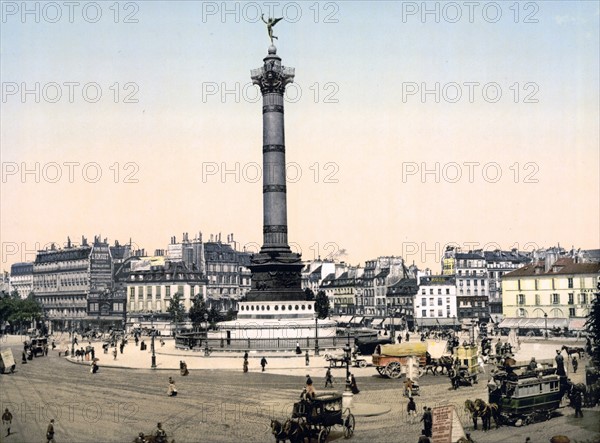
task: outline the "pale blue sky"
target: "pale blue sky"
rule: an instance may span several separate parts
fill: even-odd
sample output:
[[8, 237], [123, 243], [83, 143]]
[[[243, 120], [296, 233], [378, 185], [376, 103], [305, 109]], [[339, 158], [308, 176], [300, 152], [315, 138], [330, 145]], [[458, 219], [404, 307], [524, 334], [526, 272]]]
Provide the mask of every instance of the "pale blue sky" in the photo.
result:
[[[401, 254], [407, 241], [432, 246], [441, 242], [496, 242], [506, 248], [531, 241], [543, 246], [560, 243], [590, 248], [599, 246], [598, 91], [599, 16], [597, 2], [498, 2], [503, 15], [497, 23], [487, 23], [478, 7], [470, 24], [467, 6], [460, 2], [463, 17], [457, 24], [413, 14], [402, 20], [402, 12], [423, 2], [299, 2], [302, 17], [295, 23], [283, 21], [275, 26], [276, 44], [284, 65], [295, 67], [302, 98], [286, 105], [288, 160], [302, 165], [303, 179], [288, 188], [290, 240], [298, 242], [311, 259], [310, 244], [332, 242], [348, 250], [350, 262], [362, 262], [379, 254]], [[78, 9], [71, 24], [64, 6], [62, 19], [55, 23], [7, 14], [14, 2], [4, 2], [1, 29], [1, 78], [7, 83], [95, 82], [102, 86], [103, 98], [95, 105], [76, 96], [74, 103], [21, 102], [18, 96], [2, 96], [2, 162], [98, 162], [103, 169], [103, 181], [92, 184], [82, 180], [39, 183], [7, 176], [2, 186], [2, 242], [44, 243], [98, 233], [124, 241], [130, 237], [149, 250], [163, 248], [170, 236], [187, 232], [234, 232], [241, 242], [261, 241], [261, 184], [200, 178], [202, 163], [261, 162], [261, 105], [218, 95], [202, 97], [207, 84], [243, 87], [250, 82], [250, 69], [260, 66], [269, 43], [263, 23], [247, 21], [256, 11], [240, 2], [238, 15], [220, 16], [222, 2], [137, 2], [136, 23], [114, 23], [113, 2], [101, 3], [102, 17], [97, 23], [86, 23]], [[499, 182], [422, 183], [417, 177], [402, 181], [403, 163], [440, 162], [498, 162], [505, 178]], [[502, 101], [487, 104], [478, 91], [474, 103], [422, 103], [419, 95], [402, 98], [404, 83], [497, 83], [502, 87]], [[109, 178], [113, 162], [137, 162], [139, 184], [113, 183]], [[109, 87], [116, 82], [138, 84], [137, 103], [113, 103]], [[539, 169], [533, 184], [512, 181], [510, 165], [535, 162]], [[323, 183], [323, 163], [336, 163], [338, 183]], [[537, 84], [536, 103], [523, 104], [524, 83]], [[335, 103], [323, 103], [324, 83], [335, 83]], [[2, 258], [2, 268], [24, 257], [20, 255]], [[514, 103], [512, 85], [520, 83], [519, 103]], [[133, 7], [120, 2], [120, 21]], [[287, 10], [293, 19], [296, 3], [280, 2]], [[322, 170], [317, 184], [313, 178], [315, 161]], [[314, 103], [314, 83], [320, 83], [319, 101]], [[329, 12], [338, 23], [322, 23]], [[522, 23], [530, 12], [538, 23]], [[514, 23], [515, 3], [520, 11], [519, 23]], [[202, 16], [215, 6], [217, 15]], [[315, 4], [320, 22], [314, 23]]]

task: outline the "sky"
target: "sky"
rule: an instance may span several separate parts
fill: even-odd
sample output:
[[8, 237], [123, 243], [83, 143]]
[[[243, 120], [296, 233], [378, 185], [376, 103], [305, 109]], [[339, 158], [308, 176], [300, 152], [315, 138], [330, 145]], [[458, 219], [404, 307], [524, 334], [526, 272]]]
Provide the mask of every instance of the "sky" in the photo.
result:
[[468, 248], [528, 250], [556, 245], [587, 249], [600, 247], [599, 64], [599, 6], [591, 1], [489, 2], [139, 2], [2, 2], [0, 69], [2, 91], [0, 130], [2, 172], [0, 213], [1, 270], [10, 270], [11, 263], [34, 260], [37, 248], [98, 235], [152, 251], [166, 248], [171, 236], [222, 234], [222, 241], [232, 232], [239, 248], [255, 251], [262, 243], [262, 112], [258, 87], [251, 84], [250, 70], [261, 66], [270, 42], [260, 14], [284, 18], [273, 28], [283, 65], [295, 68], [295, 81], [286, 91], [285, 113], [289, 242], [306, 259], [334, 257], [355, 265], [382, 255], [402, 255], [406, 261], [437, 270], [446, 244]]

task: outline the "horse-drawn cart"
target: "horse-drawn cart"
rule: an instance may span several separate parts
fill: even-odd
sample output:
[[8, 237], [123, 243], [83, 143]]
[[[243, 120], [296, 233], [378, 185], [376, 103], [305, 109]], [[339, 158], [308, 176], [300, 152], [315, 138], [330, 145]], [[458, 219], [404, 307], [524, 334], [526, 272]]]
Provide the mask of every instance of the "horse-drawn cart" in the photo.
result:
[[284, 442], [288, 440], [292, 442], [304, 442], [307, 437], [310, 441], [315, 437], [319, 443], [325, 443], [334, 426], [342, 426], [344, 438], [348, 438], [353, 435], [355, 427], [355, 418], [348, 407], [343, 411], [342, 402], [342, 395], [338, 393], [328, 393], [309, 398], [304, 397], [298, 402], [294, 403], [292, 417], [284, 422], [283, 424], [276, 420], [271, 420], [271, 430], [277, 442]]
[[417, 364], [421, 373], [426, 364], [427, 343], [421, 342], [406, 342], [400, 344], [378, 345], [372, 357], [372, 363], [376, 368], [380, 375], [390, 378], [396, 379], [407, 373], [411, 360]]

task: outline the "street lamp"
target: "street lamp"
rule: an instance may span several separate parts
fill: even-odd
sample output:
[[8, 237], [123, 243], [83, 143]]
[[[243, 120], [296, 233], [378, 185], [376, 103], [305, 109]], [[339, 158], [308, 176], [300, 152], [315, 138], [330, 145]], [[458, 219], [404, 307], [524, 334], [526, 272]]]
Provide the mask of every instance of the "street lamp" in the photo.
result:
[[395, 331], [394, 320], [393, 311], [390, 306], [389, 308], [388, 306], [388, 315], [391, 319], [391, 331], [390, 329], [391, 335], [391, 343], [394, 344], [395, 342]]
[[75, 312], [73, 309], [73, 316], [71, 324], [71, 358], [73, 358], [74, 354], [74, 347], [75, 335], [74, 328], [75, 316]]
[[315, 356], [319, 356], [319, 352], [318, 335], [318, 315], [315, 313]]
[[151, 312], [151, 354], [152, 352], [151, 359], [151, 369], [156, 369], [156, 364], [155, 345], [155, 331], [153, 323], [154, 315], [152, 310]]
[[347, 334], [347, 343], [345, 347], [344, 346], [345, 357], [344, 355], [346, 366], [346, 385], [345, 389], [347, 392], [351, 392], [350, 378], [350, 374], [349, 367], [351, 359], [350, 334], [350, 328], [348, 327], [346, 328]]
[[547, 318], [548, 316], [546, 312], [544, 310], [545, 327], [545, 338], [547, 341], [548, 337], [548, 333], [547, 322]]
[[205, 326], [205, 343], [204, 354], [205, 356], [209, 356], [208, 339], [208, 313], [205, 312], [204, 314]]

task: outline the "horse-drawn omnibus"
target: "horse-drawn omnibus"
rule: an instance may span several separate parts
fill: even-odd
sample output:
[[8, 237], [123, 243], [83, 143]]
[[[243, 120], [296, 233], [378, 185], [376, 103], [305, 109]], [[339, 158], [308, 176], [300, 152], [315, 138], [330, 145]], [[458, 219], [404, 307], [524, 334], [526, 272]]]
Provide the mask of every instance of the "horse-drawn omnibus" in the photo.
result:
[[501, 424], [520, 425], [551, 418], [553, 411], [559, 408], [564, 392], [561, 388], [560, 378], [556, 373], [556, 368], [550, 368], [530, 370], [525, 366], [513, 366], [494, 374], [493, 381], [488, 384], [490, 404], [497, 404], [496, 416]]

